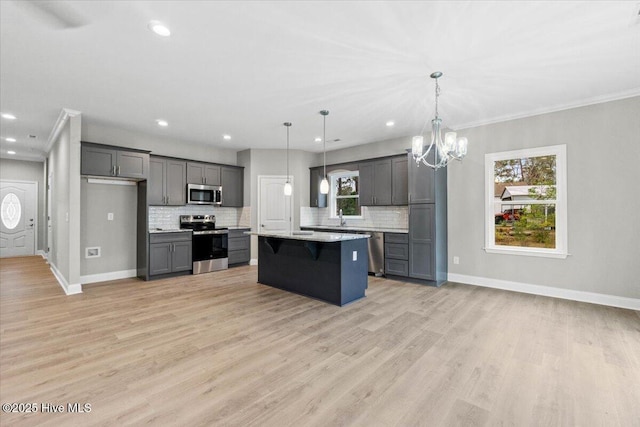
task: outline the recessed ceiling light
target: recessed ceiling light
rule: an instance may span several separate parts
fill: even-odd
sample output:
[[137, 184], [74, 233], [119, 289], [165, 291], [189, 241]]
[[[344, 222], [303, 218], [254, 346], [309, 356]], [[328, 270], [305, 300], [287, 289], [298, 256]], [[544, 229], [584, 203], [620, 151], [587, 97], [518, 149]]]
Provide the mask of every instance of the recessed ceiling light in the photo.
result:
[[224, 136], [223, 134], [223, 139], [226, 140], [230, 140], [231, 138], [231, 136], [227, 134], [225, 134]]
[[8, 113], [3, 113], [1, 114], [2, 118], [4, 118], [10, 120], [15, 120], [16, 118], [17, 117], [12, 114]]
[[16, 139], [11, 137], [9, 137], [4, 139], [8, 142], [16, 142]]
[[14, 151], [10, 150], [6, 152], [8, 153], [7, 154], [11, 155], [15, 155], [17, 153]]
[[322, 142], [322, 138], [320, 137], [316, 137], [314, 141], [318, 143], [321, 142]]
[[162, 127], [166, 127], [168, 126], [168, 122], [165, 120], [160, 119], [156, 120], [157, 125]]
[[387, 121], [386, 124], [387, 127], [393, 127], [395, 124], [395, 122], [393, 121]]
[[154, 21], [149, 22], [148, 27], [148, 28], [156, 34], [163, 37], [168, 37], [172, 34], [171, 33], [168, 27], [166, 27], [163, 23], [154, 20]]

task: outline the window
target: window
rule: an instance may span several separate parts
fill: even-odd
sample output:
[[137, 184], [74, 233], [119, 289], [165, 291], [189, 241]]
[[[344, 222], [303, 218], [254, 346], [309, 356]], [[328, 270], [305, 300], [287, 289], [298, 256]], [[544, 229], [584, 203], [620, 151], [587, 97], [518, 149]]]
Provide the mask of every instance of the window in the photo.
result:
[[330, 200], [331, 217], [338, 217], [340, 209], [342, 209], [343, 217], [361, 217], [361, 208], [359, 202], [359, 171], [343, 171], [330, 174], [330, 190], [329, 194]]
[[566, 172], [566, 145], [552, 146], [487, 154], [485, 156], [485, 250], [490, 253], [504, 253], [524, 255], [563, 258], [567, 257], [567, 203]]

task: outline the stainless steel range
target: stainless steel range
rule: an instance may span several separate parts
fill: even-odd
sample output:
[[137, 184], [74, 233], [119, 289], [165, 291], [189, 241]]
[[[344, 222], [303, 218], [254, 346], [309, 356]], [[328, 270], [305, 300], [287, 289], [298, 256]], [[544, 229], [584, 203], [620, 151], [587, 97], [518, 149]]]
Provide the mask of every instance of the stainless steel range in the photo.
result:
[[228, 228], [216, 228], [216, 220], [215, 215], [180, 215], [180, 229], [188, 229], [193, 231], [192, 250], [193, 274], [197, 274], [226, 269], [228, 268]]

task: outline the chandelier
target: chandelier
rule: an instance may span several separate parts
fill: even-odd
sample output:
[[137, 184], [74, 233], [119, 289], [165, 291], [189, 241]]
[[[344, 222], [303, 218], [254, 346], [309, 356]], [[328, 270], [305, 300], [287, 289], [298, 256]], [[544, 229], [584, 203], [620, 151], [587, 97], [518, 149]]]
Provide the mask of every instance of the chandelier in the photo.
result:
[[[437, 169], [444, 167], [452, 160], [462, 160], [467, 153], [467, 146], [468, 142], [466, 137], [457, 138], [456, 132], [446, 132], [443, 140], [441, 132], [441, 127], [442, 121], [438, 114], [438, 100], [440, 93], [440, 89], [438, 79], [444, 74], [438, 71], [431, 74], [430, 77], [436, 80], [435, 93], [435, 118], [431, 121], [432, 125], [431, 141], [425, 152], [424, 149], [424, 140], [423, 136], [414, 136], [412, 140], [412, 154], [418, 166], [422, 163], [432, 168]], [[427, 159], [432, 149], [434, 152], [433, 163], [430, 163]]]

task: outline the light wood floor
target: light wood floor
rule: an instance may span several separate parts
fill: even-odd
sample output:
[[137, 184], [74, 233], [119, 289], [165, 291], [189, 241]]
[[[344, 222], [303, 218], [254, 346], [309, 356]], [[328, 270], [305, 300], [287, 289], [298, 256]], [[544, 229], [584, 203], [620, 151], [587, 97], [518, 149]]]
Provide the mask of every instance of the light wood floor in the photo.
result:
[[125, 280], [86, 286], [82, 295], [65, 296], [43, 260], [34, 257], [0, 260], [0, 402], [91, 403], [89, 414], [0, 414], [1, 425], [111, 425], [138, 424], [196, 426], [452, 426], [456, 425], [569, 426], [640, 426], [640, 314], [633, 311], [450, 283], [439, 289], [370, 277], [366, 299], [341, 308], [257, 284], [256, 267], [242, 267], [210, 274], [148, 282]]

